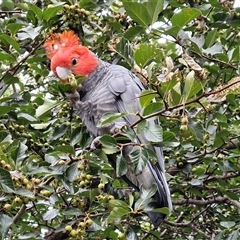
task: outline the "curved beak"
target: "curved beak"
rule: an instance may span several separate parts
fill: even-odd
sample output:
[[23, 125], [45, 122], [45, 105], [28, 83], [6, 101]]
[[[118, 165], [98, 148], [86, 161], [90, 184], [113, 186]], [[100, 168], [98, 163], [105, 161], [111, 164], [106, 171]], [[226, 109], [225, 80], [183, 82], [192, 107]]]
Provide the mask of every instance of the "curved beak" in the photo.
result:
[[56, 72], [59, 78], [64, 81], [68, 80], [69, 75], [73, 74], [72, 73], [72, 72], [71, 70], [67, 68], [61, 67], [57, 66], [59, 67], [56, 67]]

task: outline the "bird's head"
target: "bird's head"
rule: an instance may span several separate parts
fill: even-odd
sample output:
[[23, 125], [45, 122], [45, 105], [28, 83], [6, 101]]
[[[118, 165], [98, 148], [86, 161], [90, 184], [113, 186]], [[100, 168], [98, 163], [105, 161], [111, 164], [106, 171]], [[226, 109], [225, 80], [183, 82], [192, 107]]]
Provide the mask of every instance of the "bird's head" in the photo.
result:
[[76, 76], [87, 76], [96, 68], [99, 63], [97, 59], [93, 54], [87, 47], [81, 45], [80, 39], [75, 35], [73, 31], [66, 31], [61, 34], [53, 34], [51, 37], [47, 39], [44, 45], [47, 55], [51, 60], [51, 69], [55, 75], [59, 77], [63, 83], [66, 83], [68, 78], [70, 74], [74, 74]]

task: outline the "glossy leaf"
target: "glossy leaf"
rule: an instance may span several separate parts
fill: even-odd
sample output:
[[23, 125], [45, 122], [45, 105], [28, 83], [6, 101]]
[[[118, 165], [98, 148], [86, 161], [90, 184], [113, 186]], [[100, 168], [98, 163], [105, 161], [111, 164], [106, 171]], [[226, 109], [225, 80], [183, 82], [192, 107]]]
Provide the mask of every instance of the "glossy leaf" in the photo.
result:
[[11, 176], [9, 172], [2, 168], [0, 168], [0, 187], [3, 192], [8, 193], [13, 193], [15, 189], [13, 183]]

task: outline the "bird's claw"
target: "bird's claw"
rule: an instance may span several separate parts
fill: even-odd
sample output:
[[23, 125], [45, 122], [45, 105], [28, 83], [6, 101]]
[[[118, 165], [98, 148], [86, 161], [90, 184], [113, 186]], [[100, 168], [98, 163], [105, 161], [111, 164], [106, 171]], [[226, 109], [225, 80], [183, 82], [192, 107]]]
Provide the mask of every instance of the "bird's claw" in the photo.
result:
[[92, 151], [97, 149], [100, 145], [100, 141], [98, 140], [102, 137], [100, 136], [99, 136], [95, 138], [92, 142], [90, 146], [90, 150]]

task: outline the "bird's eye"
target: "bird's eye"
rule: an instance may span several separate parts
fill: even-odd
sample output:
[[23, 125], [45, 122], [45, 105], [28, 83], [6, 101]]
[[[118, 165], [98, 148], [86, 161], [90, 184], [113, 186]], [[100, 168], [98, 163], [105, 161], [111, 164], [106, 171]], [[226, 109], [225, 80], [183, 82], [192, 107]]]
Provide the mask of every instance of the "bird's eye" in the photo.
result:
[[73, 66], [77, 64], [77, 59], [75, 58], [72, 59], [72, 64]]

